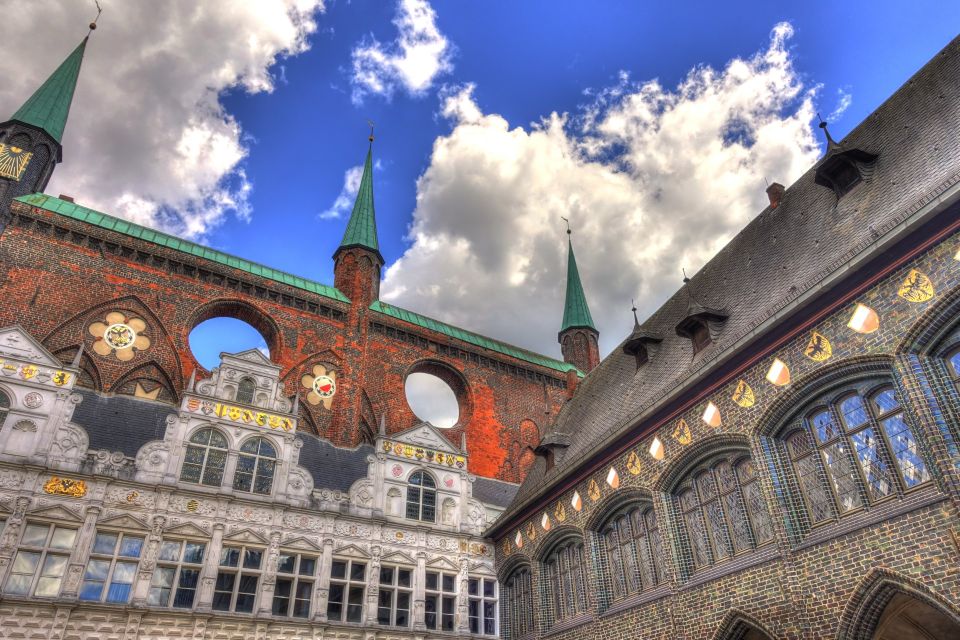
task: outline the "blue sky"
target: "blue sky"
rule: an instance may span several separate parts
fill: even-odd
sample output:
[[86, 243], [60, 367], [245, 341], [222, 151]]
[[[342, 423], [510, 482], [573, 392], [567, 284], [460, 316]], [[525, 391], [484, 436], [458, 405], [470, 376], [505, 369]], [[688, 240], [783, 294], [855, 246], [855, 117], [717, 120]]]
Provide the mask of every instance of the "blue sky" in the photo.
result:
[[[833, 137], [840, 139], [958, 33], [960, 4], [943, 2], [733, 3], [366, 1], [224, 0], [215, 4], [133, 1], [108, 5], [88, 52], [64, 144], [64, 161], [47, 191], [70, 194], [83, 204], [202, 241], [221, 250], [332, 284], [332, 255], [342, 235], [348, 211], [326, 216], [345, 188], [345, 172], [363, 163], [368, 119], [376, 122], [375, 193], [381, 251], [387, 263], [383, 293], [393, 303], [557, 357], [556, 332], [562, 314], [565, 244], [560, 215], [573, 219], [578, 260], [605, 353], [618, 343], [631, 324], [630, 299], [635, 297], [644, 317], [679, 287], [681, 267], [694, 272], [764, 206], [763, 179], [792, 183], [820, 154], [815, 113], [830, 114]], [[89, 11], [82, 3], [40, 0], [13, 13], [1, 72], [12, 81], [0, 91], [0, 108], [11, 112], [82, 36]], [[250, 346], [242, 332], [221, 330], [200, 338], [208, 365], [219, 350]], [[403, 40], [396, 21], [419, 9], [409, 43], [422, 58], [394, 68]]]

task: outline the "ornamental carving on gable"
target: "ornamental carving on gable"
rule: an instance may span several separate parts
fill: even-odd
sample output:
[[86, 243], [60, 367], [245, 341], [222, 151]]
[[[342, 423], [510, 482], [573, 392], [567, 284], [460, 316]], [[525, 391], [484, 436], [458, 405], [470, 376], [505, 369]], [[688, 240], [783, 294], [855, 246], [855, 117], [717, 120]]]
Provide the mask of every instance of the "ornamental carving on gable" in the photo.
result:
[[118, 360], [126, 362], [133, 359], [136, 352], [148, 350], [152, 342], [144, 333], [147, 328], [146, 322], [138, 317], [126, 315], [119, 311], [111, 311], [104, 316], [104, 320], [94, 322], [88, 326], [88, 331], [94, 339], [93, 346], [94, 352], [103, 357], [115, 356]]

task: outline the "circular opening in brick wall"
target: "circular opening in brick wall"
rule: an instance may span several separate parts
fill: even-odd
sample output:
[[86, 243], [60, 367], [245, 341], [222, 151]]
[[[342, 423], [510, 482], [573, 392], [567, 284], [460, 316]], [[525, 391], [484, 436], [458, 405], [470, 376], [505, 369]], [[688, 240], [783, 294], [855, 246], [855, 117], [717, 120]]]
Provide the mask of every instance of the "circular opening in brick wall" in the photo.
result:
[[220, 362], [220, 353], [236, 353], [256, 348], [269, 358], [270, 350], [264, 337], [251, 325], [241, 320], [228, 317], [217, 317], [201, 322], [189, 333], [189, 343], [192, 354], [202, 367], [209, 371], [218, 366]]
[[405, 393], [408, 405], [417, 418], [439, 428], [451, 428], [468, 419], [469, 405], [467, 398], [467, 388], [465, 382], [458, 372], [447, 366], [436, 362], [421, 362], [410, 369], [405, 380]]

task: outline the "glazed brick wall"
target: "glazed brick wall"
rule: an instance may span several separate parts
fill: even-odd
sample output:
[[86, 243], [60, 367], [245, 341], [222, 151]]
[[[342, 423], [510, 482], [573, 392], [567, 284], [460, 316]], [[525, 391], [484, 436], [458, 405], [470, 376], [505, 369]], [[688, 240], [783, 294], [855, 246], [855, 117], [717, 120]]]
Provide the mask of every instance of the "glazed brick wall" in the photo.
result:
[[[517, 565], [530, 564], [538, 578], [541, 558], [557, 540], [571, 533], [586, 539], [589, 590], [594, 594], [590, 614], [574, 628], [541, 628], [536, 637], [589, 639], [628, 638], [726, 638], [722, 631], [737, 613], [753, 619], [777, 638], [840, 638], [861, 594], [882, 577], [891, 584], [903, 584], [960, 611], [960, 446], [960, 396], [941, 357], [960, 342], [948, 337], [960, 324], [960, 234], [954, 233], [901, 265], [789, 339], [709, 389], [694, 389], [685, 409], [648, 429], [627, 449], [608, 461], [584, 460], [584, 467], [597, 469], [563, 492], [548, 495], [536, 510], [529, 508], [518, 525], [497, 533], [496, 554], [502, 581]], [[796, 409], [817, 397], [819, 385], [837, 383], [859, 374], [893, 381], [933, 478], [930, 483], [873, 505], [863, 512], [811, 529], [785, 464], [778, 435]], [[701, 458], [725, 449], [748, 451], [758, 468], [765, 501], [775, 528], [775, 542], [696, 571], [686, 568], [685, 553], [671, 490]], [[654, 505], [666, 555], [660, 561], [670, 575], [668, 583], [606, 609], [597, 602], [607, 583], [594, 541], [606, 515], [633, 501]], [[909, 302], [897, 293], [913, 268], [928, 276], [936, 294], [924, 302]], [[870, 334], [856, 333], [846, 326], [856, 302], [871, 306], [880, 316], [880, 329]], [[813, 330], [829, 338], [833, 356], [817, 363], [803, 354]], [[791, 383], [777, 388], [764, 379], [774, 358], [780, 358], [791, 370]], [[747, 409], [734, 403], [731, 397], [741, 379], [753, 388], [757, 402]], [[720, 408], [722, 426], [713, 428], [700, 420], [708, 401]], [[647, 453], [655, 436], [665, 445], [664, 460], [656, 460]], [[617, 470], [621, 484], [615, 490], [604, 481], [610, 466]], [[681, 419], [690, 428], [689, 442], [676, 437]], [[579, 512], [570, 505], [575, 490], [584, 505]], [[550, 532], [542, 526], [543, 513], [549, 517]]]
[[[438, 366], [455, 374], [451, 381], [460, 385], [465, 421], [448, 435], [458, 447], [461, 433], [466, 433], [471, 471], [479, 475], [520, 481], [520, 456], [513, 460], [499, 449], [534, 447], [538, 438], [523, 426], [535, 423], [542, 430], [547, 414], [554, 415], [564, 400], [566, 380], [561, 373], [489, 351], [404, 322], [204, 260], [19, 203], [13, 203], [13, 221], [0, 238], [0, 325], [21, 324], [50, 350], [68, 362], [81, 343], [86, 346], [82, 364], [100, 390], [130, 392], [134, 379], [162, 385], [164, 399], [175, 403], [193, 371], [206, 375], [191, 354], [187, 337], [195, 325], [209, 317], [230, 316], [249, 322], [265, 336], [274, 362], [281, 365], [286, 394], [305, 393], [299, 380], [319, 363], [337, 372], [338, 391], [331, 410], [301, 402], [301, 425], [341, 446], [354, 446], [377, 429], [382, 415], [389, 432], [410, 428], [417, 420], [406, 404], [403, 382], [407, 372]], [[88, 327], [114, 309], [145, 319], [151, 346], [127, 362], [93, 353]], [[522, 461], [528, 465], [532, 453], [527, 451]], [[385, 326], [396, 328], [389, 332], [377, 328]]]

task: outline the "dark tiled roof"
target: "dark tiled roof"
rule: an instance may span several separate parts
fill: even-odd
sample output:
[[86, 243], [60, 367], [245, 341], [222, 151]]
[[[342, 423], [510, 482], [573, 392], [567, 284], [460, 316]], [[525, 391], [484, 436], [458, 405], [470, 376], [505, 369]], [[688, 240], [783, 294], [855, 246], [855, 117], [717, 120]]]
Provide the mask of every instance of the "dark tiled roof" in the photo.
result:
[[484, 503], [500, 507], [505, 507], [510, 504], [518, 489], [519, 485], [494, 479], [481, 477], [477, 477], [473, 484], [473, 497], [478, 500]]
[[[658, 406], [665, 397], [685, 389], [692, 375], [708, 371], [740, 340], [836, 270], [936, 194], [960, 180], [960, 40], [959, 36], [844, 139], [841, 146], [879, 154], [872, 176], [838, 201], [831, 190], [815, 183], [815, 168], [811, 168], [787, 190], [778, 208], [763, 211], [641, 326], [643, 333], [664, 338], [638, 372], [635, 358], [617, 347], [582, 382], [574, 398], [561, 411], [552, 429], [569, 436], [571, 445], [548, 473], [539, 458], [518, 492], [507, 517], [592, 456], [602, 443], [632, 428], [640, 414]], [[677, 335], [675, 328], [689, 312], [691, 304], [724, 310], [730, 316], [721, 324], [713, 345], [694, 357], [691, 340]]]
[[341, 449], [327, 441], [307, 433], [301, 433], [297, 435], [304, 443], [299, 455], [299, 464], [308, 470], [314, 478], [314, 487], [338, 490], [346, 492], [356, 480], [366, 476], [367, 472], [366, 457], [375, 453], [375, 448], [371, 445], [362, 445], [355, 449]]
[[140, 447], [152, 440], [162, 439], [165, 431], [165, 420], [167, 416], [177, 412], [174, 407], [151, 401], [143, 400], [127, 396], [102, 396], [93, 391], [79, 388], [75, 391], [82, 396], [83, 400], [75, 409], [72, 422], [84, 428], [89, 438], [89, 449], [96, 450], [122, 451], [126, 456], [135, 457]]

